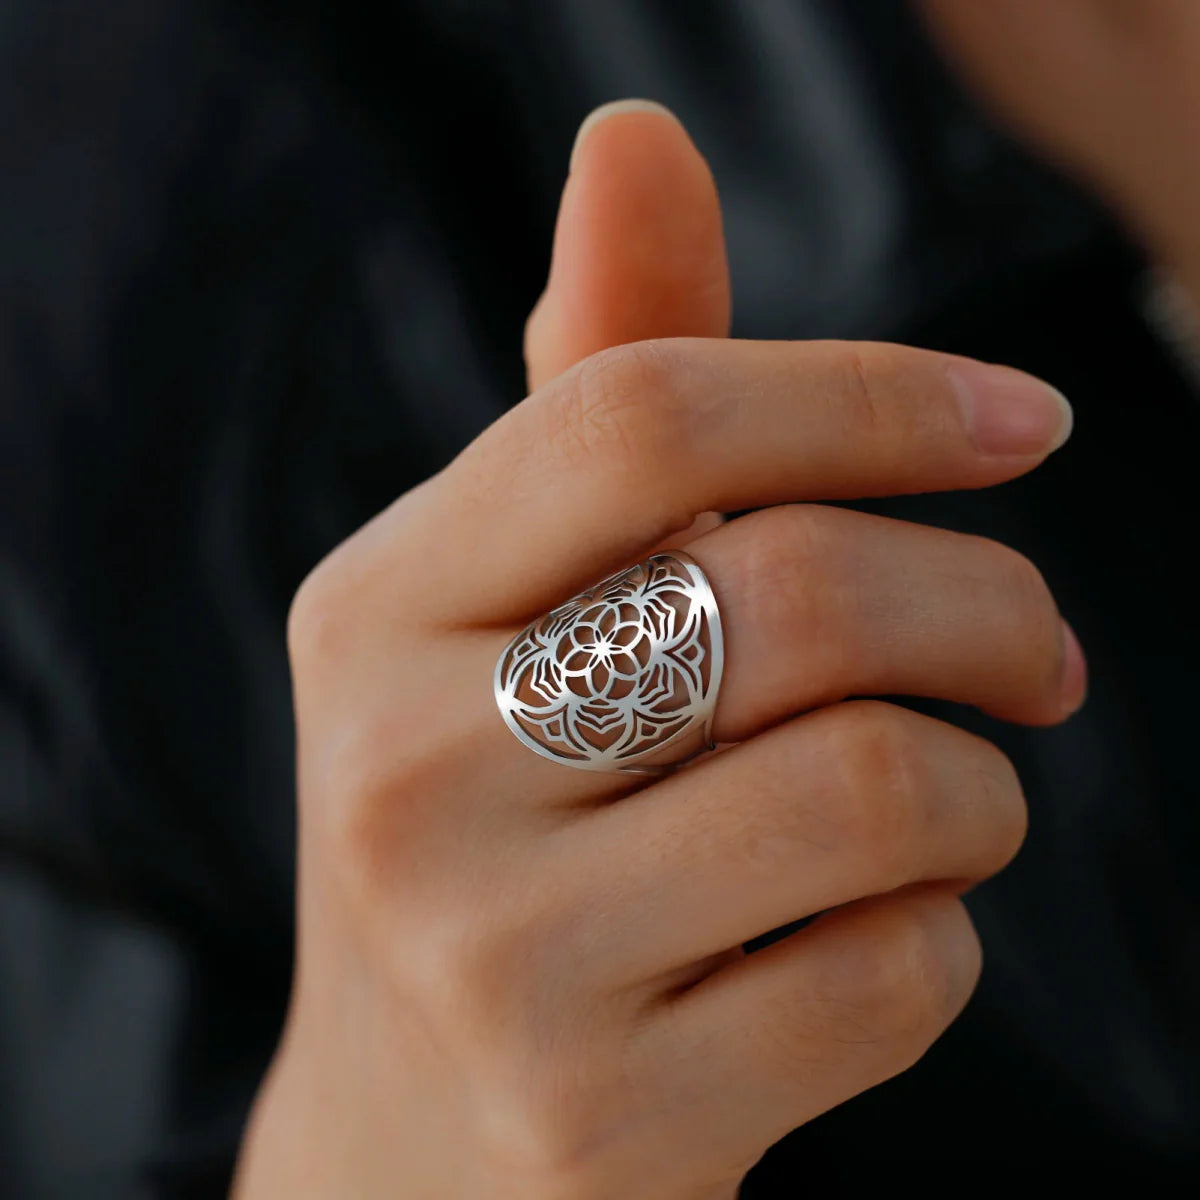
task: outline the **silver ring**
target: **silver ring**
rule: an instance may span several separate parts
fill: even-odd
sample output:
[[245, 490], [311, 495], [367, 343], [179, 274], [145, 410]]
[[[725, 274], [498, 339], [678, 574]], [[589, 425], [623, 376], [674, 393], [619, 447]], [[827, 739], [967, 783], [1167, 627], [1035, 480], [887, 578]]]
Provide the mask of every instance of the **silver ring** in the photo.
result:
[[553, 761], [584, 770], [659, 774], [713, 747], [711, 728], [724, 666], [723, 634], [716, 597], [700, 566], [686, 553], [672, 549], [615, 574], [530, 624], [509, 643], [497, 661], [494, 676], [495, 700], [508, 727], [525, 746]]

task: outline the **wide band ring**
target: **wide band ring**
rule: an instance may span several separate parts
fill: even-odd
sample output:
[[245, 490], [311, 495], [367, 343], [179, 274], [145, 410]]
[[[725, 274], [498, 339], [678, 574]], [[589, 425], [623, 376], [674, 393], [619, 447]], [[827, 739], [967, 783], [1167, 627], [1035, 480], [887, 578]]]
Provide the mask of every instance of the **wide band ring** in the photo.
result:
[[700, 566], [685, 552], [672, 549], [615, 574], [530, 624], [509, 643], [497, 661], [494, 676], [494, 697], [507, 726], [524, 745], [550, 760], [584, 770], [654, 774], [668, 770], [712, 747], [711, 730], [723, 669], [724, 647], [717, 599]]

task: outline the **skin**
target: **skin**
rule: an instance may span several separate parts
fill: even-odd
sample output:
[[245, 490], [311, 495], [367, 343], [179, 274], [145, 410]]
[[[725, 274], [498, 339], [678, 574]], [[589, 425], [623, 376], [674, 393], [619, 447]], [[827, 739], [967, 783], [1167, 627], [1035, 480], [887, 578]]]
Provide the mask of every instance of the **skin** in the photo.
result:
[[[819, 499], [992, 485], [1036, 467], [1067, 433], [1067, 414], [1053, 390], [1020, 372], [894, 345], [728, 341], [729, 296], [719, 208], [709, 171], [678, 122], [661, 112], [618, 110], [586, 130], [564, 192], [549, 283], [526, 332], [531, 393], [441, 472], [397, 501], [319, 564], [300, 589], [288, 620], [299, 746], [298, 962], [288, 1024], [249, 1125], [234, 1191], [237, 1197], [728, 1198], [770, 1144], [801, 1123], [911, 1065], [965, 1005], [980, 971], [980, 947], [959, 895], [1009, 862], [1024, 836], [1026, 810], [1012, 766], [993, 746], [956, 728], [864, 696], [907, 692], [972, 703], [1013, 721], [1051, 725], [1084, 700], [1085, 661], [1033, 564], [993, 542], [819, 505]], [[686, 545], [714, 583], [727, 631], [727, 671], [715, 719], [720, 751], [661, 781], [574, 771], [532, 755], [502, 725], [489, 688], [494, 659], [521, 625], [612, 570], [666, 544]], [[814, 923], [750, 956], [740, 944], [806, 914]], [[765, 505], [770, 509], [722, 526], [711, 513]]]

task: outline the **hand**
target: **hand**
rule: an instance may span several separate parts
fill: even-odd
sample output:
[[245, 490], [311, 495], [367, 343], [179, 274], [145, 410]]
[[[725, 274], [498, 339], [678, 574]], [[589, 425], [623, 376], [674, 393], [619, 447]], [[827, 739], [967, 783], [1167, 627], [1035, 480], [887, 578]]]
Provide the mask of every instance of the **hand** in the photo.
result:
[[[247, 1134], [235, 1190], [238, 1197], [728, 1200], [751, 1165], [788, 1130], [912, 1064], [963, 1007], [979, 973], [980, 950], [959, 893], [1006, 864], [1022, 840], [1026, 814], [1015, 773], [996, 748], [955, 728], [886, 703], [845, 697], [909, 692], [971, 703], [1016, 722], [1057, 723], [1082, 702], [1084, 663], [1036, 569], [1016, 553], [984, 540], [795, 500], [991, 485], [1035, 467], [1065, 433], [1061, 403], [1046, 386], [1017, 372], [893, 345], [724, 341], [728, 299], [717, 202], [705, 167], [676, 121], [652, 112], [622, 111], [589, 128], [565, 191], [550, 285], [528, 334], [533, 393], [437, 475], [398, 501], [319, 564], [297, 594], [288, 625], [300, 743], [298, 965], [288, 1025]], [[535, 756], [506, 730], [490, 693], [494, 660], [520, 625], [661, 542], [687, 541], [722, 603], [728, 657], [714, 734], [731, 746], [659, 781], [573, 771]], [[779, 505], [697, 535], [684, 533], [699, 512]], [[809, 913], [815, 922], [749, 956], [741, 943]], [[692, 335], [600, 349], [609, 336], [637, 337], [658, 327]]]
[[1091, 185], [1118, 210], [1154, 255], [1195, 284], [1194, 295], [1200, 297], [1200, 77], [1200, 6], [1190, 0], [920, 0], [919, 7], [949, 56], [999, 116], [1034, 145]]

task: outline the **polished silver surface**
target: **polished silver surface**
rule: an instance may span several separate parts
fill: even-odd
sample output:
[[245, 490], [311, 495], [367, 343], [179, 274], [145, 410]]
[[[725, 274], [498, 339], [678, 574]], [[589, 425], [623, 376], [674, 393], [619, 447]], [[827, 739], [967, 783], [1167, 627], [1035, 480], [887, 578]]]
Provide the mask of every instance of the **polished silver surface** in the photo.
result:
[[528, 626], [510, 642], [497, 661], [494, 676], [495, 699], [506, 723], [520, 741], [543, 757], [583, 770], [660, 773], [711, 747], [711, 726], [723, 669], [724, 648], [717, 601], [703, 571], [687, 553], [672, 549], [606, 579]]

